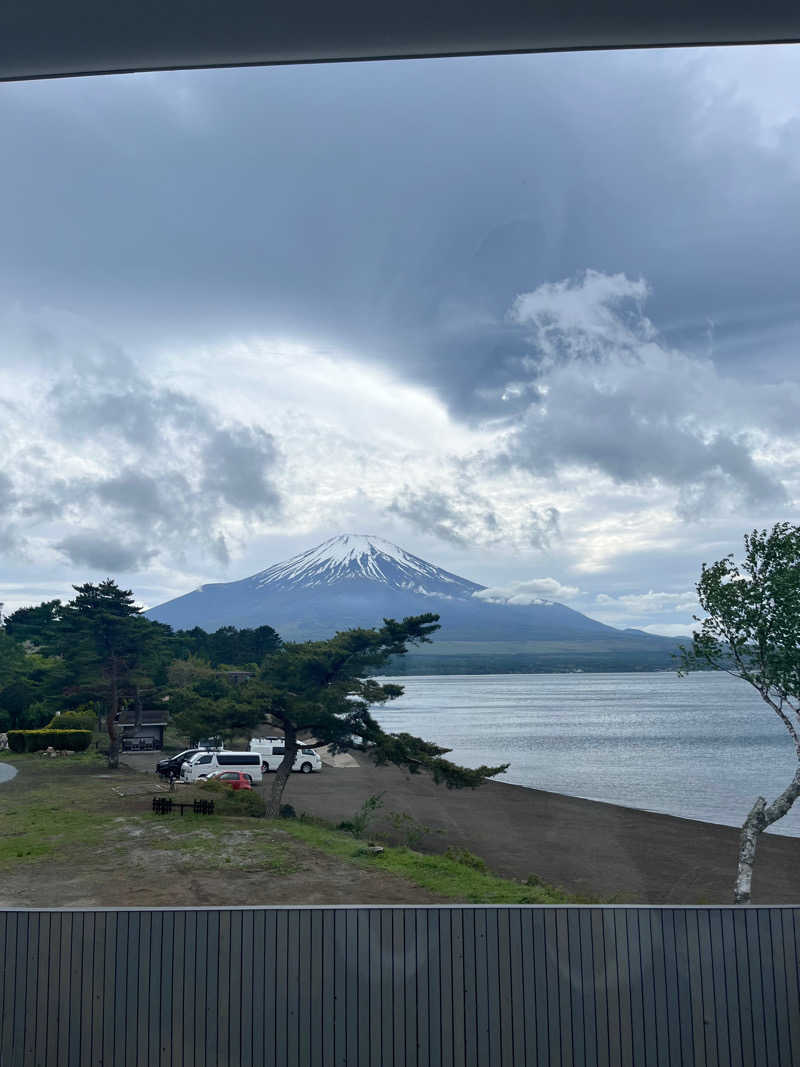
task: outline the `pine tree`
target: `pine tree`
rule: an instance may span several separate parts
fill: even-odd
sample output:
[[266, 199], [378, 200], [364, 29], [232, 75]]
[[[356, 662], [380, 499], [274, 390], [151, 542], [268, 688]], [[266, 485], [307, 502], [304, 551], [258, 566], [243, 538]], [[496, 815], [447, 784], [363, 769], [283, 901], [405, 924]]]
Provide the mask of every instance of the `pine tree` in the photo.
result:
[[55, 641], [70, 670], [70, 685], [74, 693], [104, 697], [109, 745], [108, 766], [118, 768], [122, 731], [119, 721], [125, 702], [136, 698], [137, 687], [152, 685], [153, 675], [162, 668], [167, 649], [168, 628], [142, 617], [141, 608], [135, 605], [131, 591], [120, 589], [116, 582], [109, 578], [96, 585], [91, 583], [73, 587], [76, 597], [62, 608]]
[[[448, 750], [407, 734], [385, 734], [369, 711], [371, 707], [402, 696], [402, 686], [380, 682], [370, 676], [392, 656], [404, 655], [410, 645], [428, 642], [438, 628], [438, 615], [428, 614], [398, 620], [385, 619], [382, 628], [346, 630], [325, 641], [288, 643], [265, 658], [259, 681], [264, 707], [268, 708], [268, 722], [284, 731], [285, 753], [274, 780], [268, 804], [268, 814], [274, 818], [279, 812], [284, 789], [299, 749], [298, 733], [312, 734], [319, 743], [331, 746], [335, 752], [358, 747], [378, 763], [391, 763], [403, 766], [413, 773], [425, 771], [449, 787], [476, 787], [486, 778], [502, 772], [507, 765], [466, 769], [443, 758]], [[250, 699], [254, 699], [255, 687], [250, 687]]]

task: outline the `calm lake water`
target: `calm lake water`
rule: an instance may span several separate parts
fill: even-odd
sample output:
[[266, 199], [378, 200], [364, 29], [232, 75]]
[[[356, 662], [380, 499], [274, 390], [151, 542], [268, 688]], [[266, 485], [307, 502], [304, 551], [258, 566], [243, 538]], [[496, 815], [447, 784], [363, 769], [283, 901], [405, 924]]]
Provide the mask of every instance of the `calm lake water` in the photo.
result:
[[[772, 801], [791, 780], [796, 764], [790, 737], [776, 716], [747, 684], [718, 673], [695, 674], [685, 678], [666, 673], [457, 676], [408, 677], [392, 679], [405, 687], [405, 695], [375, 713], [383, 728], [393, 732], [405, 731], [452, 748], [451, 759], [463, 765], [511, 763], [500, 781], [739, 827], [759, 794]], [[800, 837], [800, 802], [771, 831]]]

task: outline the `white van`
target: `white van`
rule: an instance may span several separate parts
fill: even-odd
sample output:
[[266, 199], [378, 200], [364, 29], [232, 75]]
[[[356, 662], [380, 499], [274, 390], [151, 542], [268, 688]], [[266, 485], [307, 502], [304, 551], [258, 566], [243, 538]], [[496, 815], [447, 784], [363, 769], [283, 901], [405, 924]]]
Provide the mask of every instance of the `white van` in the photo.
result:
[[194, 782], [207, 778], [210, 774], [222, 771], [239, 771], [248, 775], [254, 784], [262, 783], [262, 760], [258, 754], [250, 752], [228, 751], [215, 751], [199, 752], [181, 766], [181, 781], [188, 783]]
[[[250, 751], [258, 754], [261, 760], [261, 769], [264, 774], [275, 770], [279, 767], [285, 753], [284, 738], [253, 738], [250, 743]], [[322, 770], [322, 761], [318, 753], [313, 748], [299, 745], [295, 761], [292, 770], [303, 773], [310, 773]]]

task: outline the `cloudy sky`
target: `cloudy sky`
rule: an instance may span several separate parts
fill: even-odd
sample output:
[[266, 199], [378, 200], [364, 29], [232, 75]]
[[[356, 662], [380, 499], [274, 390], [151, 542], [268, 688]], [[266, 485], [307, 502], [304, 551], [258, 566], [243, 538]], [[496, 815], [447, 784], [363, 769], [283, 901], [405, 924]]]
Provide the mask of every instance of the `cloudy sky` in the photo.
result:
[[339, 532], [374, 533], [510, 598], [549, 595], [606, 622], [666, 633], [687, 632], [700, 564], [739, 548], [744, 530], [798, 517], [800, 392], [796, 351], [800, 337], [800, 50], [774, 47], [595, 53], [169, 73], [0, 85], [2, 244], [0, 254], [0, 599], [10, 608], [69, 593], [71, 583], [113, 575], [149, 606], [208, 581], [241, 578]]

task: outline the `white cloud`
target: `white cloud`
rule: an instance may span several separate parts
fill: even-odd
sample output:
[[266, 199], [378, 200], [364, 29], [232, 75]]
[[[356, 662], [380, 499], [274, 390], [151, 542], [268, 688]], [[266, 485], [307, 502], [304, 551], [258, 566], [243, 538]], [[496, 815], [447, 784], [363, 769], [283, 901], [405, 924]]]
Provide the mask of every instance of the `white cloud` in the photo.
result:
[[605, 606], [617, 606], [628, 612], [641, 614], [660, 613], [667, 611], [676, 613], [693, 612], [699, 610], [699, 606], [695, 592], [691, 591], [673, 593], [667, 592], [658, 592], [651, 590], [647, 593], [612, 596], [601, 593], [596, 596], [597, 602]]
[[550, 576], [514, 582], [502, 587], [489, 587], [473, 594], [476, 598], [495, 603], [502, 603], [522, 605], [534, 604], [552, 600], [563, 601], [573, 599], [581, 593], [577, 587], [565, 585]]
[[660, 623], [650, 624], [639, 628], [648, 633], [671, 637], [690, 637], [693, 631], [698, 626], [691, 619], [684, 623]]

